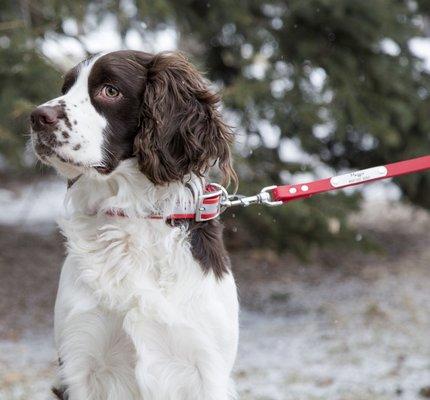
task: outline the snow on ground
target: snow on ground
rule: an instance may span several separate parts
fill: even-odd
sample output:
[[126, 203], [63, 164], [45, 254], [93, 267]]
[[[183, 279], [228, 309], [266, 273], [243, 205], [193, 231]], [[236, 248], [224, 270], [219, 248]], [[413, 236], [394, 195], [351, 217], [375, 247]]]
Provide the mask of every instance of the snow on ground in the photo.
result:
[[306, 267], [292, 264], [287, 260], [281, 266], [263, 265], [263, 271], [256, 276], [254, 262], [249, 268], [244, 264], [238, 275], [239, 288], [248, 310], [242, 316], [241, 344], [236, 372], [242, 399], [289, 400], [314, 400], [319, 399], [358, 400], [419, 399], [430, 392], [430, 241], [428, 237], [430, 219], [427, 213], [385, 203], [368, 203], [363, 213], [355, 217], [355, 222], [364, 235], [372, 235], [384, 248], [385, 255], [339, 252], [338, 257], [329, 252], [333, 267], [327, 268], [314, 264]]
[[[330, 249], [317, 254], [311, 265], [304, 265], [287, 255], [279, 258], [271, 254], [249, 251], [244, 254], [232, 254], [242, 304], [240, 345], [235, 375], [241, 400], [357, 400], [420, 399], [430, 385], [430, 239], [427, 234], [430, 226], [430, 217], [426, 212], [383, 203], [368, 203], [364, 212], [352, 218], [362, 235], [371, 237], [381, 245], [382, 253], [368, 254]], [[34, 189], [0, 191], [0, 207], [10, 207], [0, 229], [0, 400], [46, 400], [47, 391], [54, 376], [56, 359], [52, 336], [52, 307], [63, 251], [62, 238], [52, 229], [46, 229], [46, 208], [55, 214], [60, 208], [65, 184], [53, 183]], [[22, 218], [23, 204], [30, 204], [30, 211]], [[36, 232], [44, 221], [43, 234]], [[7, 196], [17, 202], [8, 205]], [[13, 220], [13, 212], [21, 218]]]
[[[376, 282], [365, 284], [354, 279], [336, 283], [331, 276], [317, 287], [303, 287], [297, 282], [291, 293], [291, 300], [300, 308], [296, 315], [287, 313], [267, 314], [259, 312], [245, 312], [242, 316], [241, 344], [237, 369], [238, 381], [242, 399], [293, 400], [298, 399], [388, 399], [398, 397], [404, 399], [417, 399], [419, 390], [430, 383], [430, 301], [427, 288], [422, 282], [421, 276], [413, 276], [405, 282], [398, 276], [388, 277]], [[400, 283], [406, 283], [399, 292]]]
[[34, 226], [40, 227], [40, 225], [51, 224], [62, 214], [64, 208], [63, 201], [67, 187], [65, 181], [57, 178], [53, 178], [49, 180], [39, 180], [27, 185], [9, 188], [4, 188], [0, 187], [0, 208], [2, 211], [0, 214], [0, 224], [20, 226], [27, 228]]
[[0, 341], [0, 400], [48, 400], [49, 389], [52, 384], [55, 367], [54, 359], [56, 359], [51, 332], [47, 332], [46, 334], [21, 338], [16, 341], [4, 340]]

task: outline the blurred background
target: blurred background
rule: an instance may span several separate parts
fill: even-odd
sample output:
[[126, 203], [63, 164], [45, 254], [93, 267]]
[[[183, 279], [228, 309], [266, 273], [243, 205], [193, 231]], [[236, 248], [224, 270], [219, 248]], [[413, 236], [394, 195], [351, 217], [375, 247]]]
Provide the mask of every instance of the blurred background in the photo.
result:
[[[253, 194], [265, 185], [306, 181], [430, 153], [430, 2], [426, 0], [169, 0], [82, 1], [78, 0], [0, 0], [0, 400], [44, 399], [54, 374], [56, 356], [52, 344], [52, 312], [59, 272], [65, 249], [54, 222], [61, 213], [66, 184], [48, 168], [40, 166], [27, 148], [29, 111], [36, 105], [58, 95], [63, 74], [76, 63], [93, 53], [129, 48], [153, 52], [178, 49], [186, 53], [222, 94], [224, 116], [236, 131], [235, 163], [240, 179], [239, 193]], [[227, 245], [231, 253], [242, 305], [242, 335], [235, 374], [241, 399], [266, 400], [381, 400], [430, 398], [430, 217], [430, 174], [426, 173], [317, 197], [276, 208], [252, 207], [224, 213]]]

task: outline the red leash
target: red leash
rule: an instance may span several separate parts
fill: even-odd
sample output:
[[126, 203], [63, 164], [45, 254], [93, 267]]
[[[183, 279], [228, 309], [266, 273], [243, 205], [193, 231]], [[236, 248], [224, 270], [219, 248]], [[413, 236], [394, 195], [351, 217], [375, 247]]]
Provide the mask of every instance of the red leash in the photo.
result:
[[247, 197], [234, 195], [229, 196], [224, 189], [221, 205], [227, 207], [238, 205], [247, 206], [251, 204], [265, 204], [271, 206], [280, 205], [290, 201], [302, 199], [315, 195], [335, 190], [375, 181], [423, 171], [430, 169], [430, 155], [421, 157], [394, 163], [382, 166], [374, 167], [328, 178], [299, 184], [278, 186], [270, 186], [262, 189], [260, 193], [256, 195]]
[[318, 194], [334, 190], [353, 186], [383, 179], [391, 178], [407, 174], [415, 173], [430, 169], [430, 156], [421, 157], [371, 168], [357, 171], [350, 173], [301, 184], [279, 186], [272, 189], [272, 201], [281, 201], [282, 203], [305, 198]]
[[[164, 217], [160, 215], [150, 215], [146, 218], [174, 220], [188, 219], [203, 222], [217, 218], [226, 208], [239, 205], [246, 206], [253, 204], [265, 204], [271, 206], [277, 206], [295, 200], [303, 199], [314, 195], [370, 182], [423, 171], [430, 169], [430, 155], [357, 171], [324, 179], [299, 184], [278, 186], [271, 186], [263, 188], [256, 196], [229, 195], [225, 188], [215, 183], [190, 188], [193, 195], [194, 201], [184, 206], [178, 206], [171, 215]], [[106, 214], [113, 217], [126, 217], [125, 213], [121, 210], [110, 210]]]

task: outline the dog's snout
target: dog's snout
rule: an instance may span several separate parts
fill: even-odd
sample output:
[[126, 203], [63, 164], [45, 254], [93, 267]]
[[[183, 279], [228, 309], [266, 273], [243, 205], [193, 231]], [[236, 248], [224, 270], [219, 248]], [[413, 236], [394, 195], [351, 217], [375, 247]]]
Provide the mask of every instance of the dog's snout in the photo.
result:
[[57, 107], [47, 106], [40, 106], [34, 110], [31, 114], [31, 124], [32, 128], [36, 131], [50, 130], [57, 124], [59, 117], [59, 111]]

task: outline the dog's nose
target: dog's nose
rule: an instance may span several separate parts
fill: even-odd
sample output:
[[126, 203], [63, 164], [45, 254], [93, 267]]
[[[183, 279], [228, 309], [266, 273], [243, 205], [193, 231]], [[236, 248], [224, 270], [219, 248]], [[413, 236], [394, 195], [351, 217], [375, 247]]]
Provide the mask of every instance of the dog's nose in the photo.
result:
[[33, 111], [30, 116], [32, 128], [36, 131], [51, 130], [57, 124], [59, 116], [58, 110], [56, 107], [46, 106], [40, 106]]

